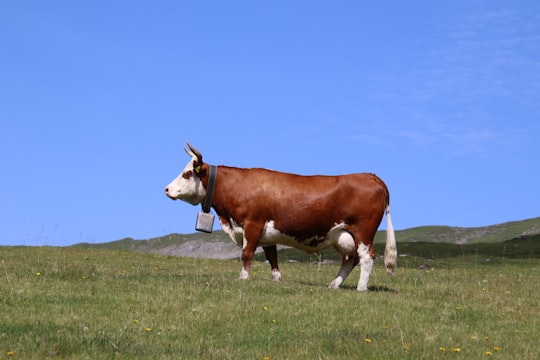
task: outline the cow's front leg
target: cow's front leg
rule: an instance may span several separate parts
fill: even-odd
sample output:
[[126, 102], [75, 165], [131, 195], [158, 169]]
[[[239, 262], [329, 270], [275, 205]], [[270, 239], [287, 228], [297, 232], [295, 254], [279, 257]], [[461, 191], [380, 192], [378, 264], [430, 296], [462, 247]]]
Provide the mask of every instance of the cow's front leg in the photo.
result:
[[249, 278], [250, 269], [251, 265], [251, 262], [255, 252], [256, 246], [250, 246], [250, 244], [246, 244], [248, 245], [244, 247], [242, 251], [242, 260], [243, 264], [242, 269], [240, 273], [240, 279], [245, 280]]
[[247, 222], [244, 226], [244, 234], [242, 252], [242, 258], [243, 266], [240, 275], [240, 279], [244, 280], [249, 278], [250, 271], [252, 259], [255, 253], [256, 247], [257, 247], [262, 228], [255, 225], [251, 225]]
[[277, 245], [270, 245], [272, 246], [267, 246], [263, 247], [263, 249], [265, 253], [265, 255], [271, 266], [272, 274], [272, 280], [276, 281], [280, 281], [281, 279], [281, 274], [278, 267], [277, 249]]

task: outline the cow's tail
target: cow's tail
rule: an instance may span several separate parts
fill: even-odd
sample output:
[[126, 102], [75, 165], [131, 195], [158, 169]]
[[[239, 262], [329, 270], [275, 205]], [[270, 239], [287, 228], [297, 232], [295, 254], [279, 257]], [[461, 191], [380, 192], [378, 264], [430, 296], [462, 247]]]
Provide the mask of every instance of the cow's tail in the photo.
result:
[[390, 207], [388, 203], [385, 212], [386, 212], [387, 228], [386, 246], [385, 247], [384, 260], [386, 268], [387, 273], [392, 274], [397, 266], [397, 249], [395, 235], [394, 230], [391, 219], [390, 212]]

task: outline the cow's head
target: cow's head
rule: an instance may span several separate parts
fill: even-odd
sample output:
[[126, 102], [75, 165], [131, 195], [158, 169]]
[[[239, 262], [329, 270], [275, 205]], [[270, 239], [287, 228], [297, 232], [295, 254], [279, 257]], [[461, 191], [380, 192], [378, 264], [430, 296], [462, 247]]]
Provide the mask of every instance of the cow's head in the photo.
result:
[[203, 163], [202, 154], [188, 143], [187, 144], [188, 148], [184, 147], [185, 151], [192, 158], [177, 178], [172, 181], [165, 189], [165, 194], [170, 198], [174, 200], [182, 200], [194, 205], [201, 203], [204, 199], [206, 195], [206, 191], [202, 183], [201, 179], [206, 176], [209, 166]]

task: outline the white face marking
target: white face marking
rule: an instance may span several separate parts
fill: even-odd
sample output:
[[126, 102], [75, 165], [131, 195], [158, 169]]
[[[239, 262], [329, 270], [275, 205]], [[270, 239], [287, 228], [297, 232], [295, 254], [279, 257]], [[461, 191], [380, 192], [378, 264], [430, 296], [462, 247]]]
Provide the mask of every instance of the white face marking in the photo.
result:
[[167, 196], [174, 200], [182, 200], [191, 204], [196, 205], [202, 202], [206, 195], [206, 191], [202, 185], [199, 177], [195, 175], [193, 165], [197, 158], [193, 155], [192, 159], [188, 163], [180, 175], [167, 186], [166, 191]]

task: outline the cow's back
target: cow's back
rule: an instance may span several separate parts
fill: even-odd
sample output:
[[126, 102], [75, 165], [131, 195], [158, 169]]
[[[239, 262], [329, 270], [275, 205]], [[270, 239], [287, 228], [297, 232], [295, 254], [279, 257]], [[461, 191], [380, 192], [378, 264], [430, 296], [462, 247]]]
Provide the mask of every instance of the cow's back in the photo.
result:
[[274, 227], [284, 233], [299, 238], [307, 238], [326, 235], [329, 229], [337, 224], [357, 225], [376, 222], [377, 227], [388, 202], [388, 191], [385, 184], [374, 174], [364, 173], [334, 176], [304, 176], [257, 168], [249, 169], [221, 167], [217, 186], [222, 190], [215, 193], [220, 195], [215, 200], [214, 207], [219, 215], [240, 224], [246, 221], [273, 222]]

